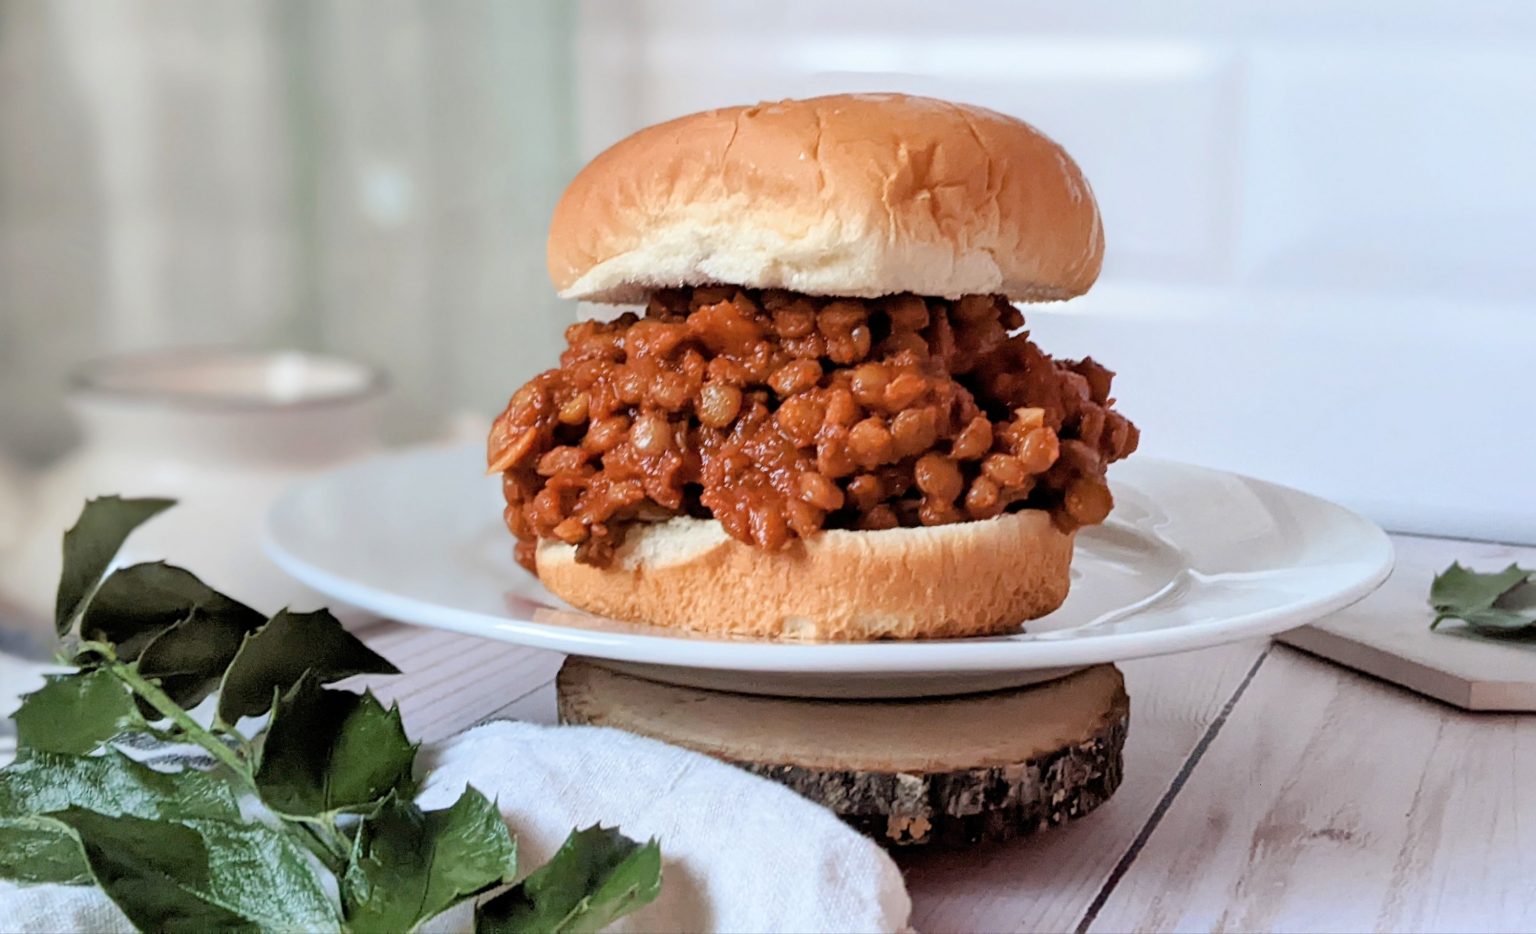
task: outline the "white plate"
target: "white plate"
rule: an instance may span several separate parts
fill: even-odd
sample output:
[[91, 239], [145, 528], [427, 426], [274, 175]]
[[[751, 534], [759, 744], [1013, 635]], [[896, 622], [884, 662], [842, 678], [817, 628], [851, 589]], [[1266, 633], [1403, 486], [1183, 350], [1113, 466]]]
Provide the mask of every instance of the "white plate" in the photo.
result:
[[1192, 649], [1283, 631], [1345, 607], [1376, 588], [1392, 568], [1392, 548], [1386, 535], [1369, 521], [1329, 502], [1283, 487], [1233, 474], [1136, 456], [1111, 471], [1117, 505], [1108, 522], [1078, 535], [1071, 594], [1062, 608], [1010, 635], [952, 640], [839, 644], [794, 644], [695, 636], [608, 620], [569, 609], [513, 562], [511, 537], [502, 524], [499, 478], [486, 477], [479, 448], [418, 448], [346, 467], [306, 481], [283, 496], [269, 513], [267, 551], [282, 567], [305, 583], [344, 602], [402, 621], [600, 659], [661, 679], [705, 687], [806, 696], [912, 696], [992, 689], [1043, 680], [1082, 666]]

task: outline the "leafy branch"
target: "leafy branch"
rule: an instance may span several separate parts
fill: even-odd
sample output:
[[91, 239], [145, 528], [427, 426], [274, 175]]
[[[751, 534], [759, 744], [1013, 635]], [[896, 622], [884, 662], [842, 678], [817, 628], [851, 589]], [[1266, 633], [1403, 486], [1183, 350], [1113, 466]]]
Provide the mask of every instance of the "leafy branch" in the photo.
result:
[[[494, 804], [471, 786], [448, 808], [427, 812], [414, 803], [416, 746], [405, 734], [398, 706], [386, 708], [372, 695], [325, 687], [353, 675], [398, 673], [395, 667], [349, 633], [329, 612], [282, 612], [269, 619], [207, 586], [186, 570], [158, 562], [107, 571], [131, 531], [174, 503], [109, 497], [90, 501], [64, 539], [64, 565], [55, 612], [62, 659], [77, 670], [52, 677], [17, 710], [18, 759], [0, 772], [0, 876], [26, 883], [96, 885], [142, 930], [224, 928], [361, 932], [410, 930], [456, 904], [475, 899], [477, 931], [593, 931], [655, 899], [660, 883], [660, 850], [600, 827], [575, 831], [552, 860], [516, 885], [516, 847]], [[209, 767], [162, 770], [125, 755], [115, 742], [133, 733], [197, 746], [209, 756]]]

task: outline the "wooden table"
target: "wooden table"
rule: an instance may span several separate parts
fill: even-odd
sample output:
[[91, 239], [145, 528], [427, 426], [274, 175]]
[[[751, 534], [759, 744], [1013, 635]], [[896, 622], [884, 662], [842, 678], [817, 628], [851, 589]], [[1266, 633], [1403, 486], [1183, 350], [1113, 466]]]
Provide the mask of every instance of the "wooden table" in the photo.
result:
[[[914, 903], [913, 925], [920, 931], [1536, 930], [1536, 715], [1465, 713], [1263, 639], [1179, 655], [1123, 663], [1133, 707], [1124, 784], [1106, 806], [1073, 824], [1007, 845], [969, 854], [916, 852], [898, 854]], [[365, 635], [407, 674], [382, 685], [379, 694], [400, 699], [412, 735], [431, 741], [483, 720], [508, 717], [553, 723], [559, 654], [386, 624]], [[1395, 575], [1386, 587], [1427, 589], [1428, 578], [1418, 572]], [[1509, 549], [1509, 558], [1536, 565], [1536, 549]]]

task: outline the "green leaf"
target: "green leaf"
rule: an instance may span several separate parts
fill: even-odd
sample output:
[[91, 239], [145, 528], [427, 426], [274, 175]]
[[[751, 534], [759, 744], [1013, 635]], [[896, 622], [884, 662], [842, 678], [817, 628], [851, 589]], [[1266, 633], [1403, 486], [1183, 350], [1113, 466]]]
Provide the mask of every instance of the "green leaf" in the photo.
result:
[[408, 931], [468, 897], [472, 897], [511, 880], [515, 871], [515, 847], [507, 828], [493, 804], [474, 788], [467, 788], [455, 804], [444, 810], [424, 812], [416, 805], [393, 795], [363, 823], [342, 884], [344, 913], [349, 930], [364, 934]]
[[335, 903], [327, 895], [305, 851], [288, 836], [259, 823], [240, 823], [210, 820], [193, 820], [185, 822], [201, 836], [208, 851], [212, 888], [235, 912], [267, 929], [308, 931], [336, 931], [341, 928]]
[[372, 695], [322, 689], [313, 676], [307, 675], [275, 705], [254, 779], [263, 801], [274, 810], [286, 815], [317, 816], [342, 811], [369, 810], [394, 790], [409, 791], [416, 748], [405, 735], [397, 705], [386, 711]]
[[72, 831], [66, 826], [45, 816], [0, 817], [0, 878], [27, 884], [42, 884], [47, 883], [77, 885], [89, 884], [92, 879], [79, 845]]
[[105, 669], [48, 676], [44, 687], [26, 696], [14, 716], [18, 748], [63, 753], [87, 753], [106, 741], [125, 732], [146, 726], [130, 690]]
[[124, 816], [112, 817], [81, 809], [68, 809], [54, 818], [77, 834], [92, 879], [140, 931], [238, 930], [248, 922], [213, 896], [209, 852], [198, 832], [182, 824]]
[[56, 632], [61, 637], [65, 635], [129, 534], [141, 524], [176, 503], [168, 499], [123, 499], [114, 495], [88, 501], [73, 527], [65, 533], [63, 541], [63, 568], [56, 598]]
[[1457, 617], [1473, 628], [1516, 631], [1523, 629], [1536, 623], [1536, 613], [1495, 608], [1484, 610], [1467, 611]]
[[95, 881], [140, 930], [200, 932], [214, 930], [258, 928], [283, 931], [338, 931], [339, 921], [304, 852], [285, 835], [262, 824], [200, 819], [179, 823], [126, 816], [112, 817], [73, 807], [52, 817], [74, 829]]
[[231, 725], [242, 717], [264, 714], [271, 708], [274, 693], [286, 693], [310, 670], [318, 683], [329, 683], [358, 674], [396, 674], [398, 669], [358, 640], [329, 612], [295, 613], [284, 610], [244, 640], [235, 658], [225, 674], [220, 691], [218, 714], [222, 721]]
[[594, 932], [656, 899], [661, 883], [661, 856], [655, 839], [644, 845], [627, 838], [614, 829], [597, 826], [573, 832], [552, 859], [514, 888], [485, 902], [476, 911], [476, 931], [485, 934], [522, 934], [526, 932], [574, 932]]
[[[1514, 587], [1500, 596], [1494, 603], [1494, 608], [1518, 611], [1527, 611], [1536, 612], [1536, 580], [1529, 580], [1524, 583]], [[1535, 579], [1536, 572], [1530, 572]]]
[[1512, 564], [1503, 571], [1495, 573], [1479, 573], [1463, 567], [1457, 562], [1433, 580], [1430, 593], [1430, 602], [1437, 614], [1430, 628], [1435, 628], [1446, 619], [1459, 619], [1474, 629], [1491, 633], [1510, 633], [1536, 624], [1536, 588], [1527, 583], [1535, 573]]
[[233, 601], [227, 601], [239, 610], [232, 611], [227, 607], [194, 607], [186, 617], [154, 638], [144, 649], [138, 660], [139, 675], [159, 681], [162, 690], [184, 710], [195, 707], [217, 688], [225, 672], [234, 659], [245, 636], [263, 624], [264, 618], [258, 613]]
[[1497, 599], [1528, 579], [1532, 573], [1512, 564], [1503, 571], [1495, 573], [1478, 573], [1456, 563], [1435, 578], [1430, 591], [1430, 602], [1433, 606], [1465, 610], [1485, 609], [1491, 607]]
[[69, 827], [42, 816], [74, 806], [111, 816], [129, 815], [144, 818], [239, 818], [238, 805], [227, 784], [211, 775], [192, 769], [164, 773], [137, 762], [112, 748], [101, 756], [83, 756], [36, 752], [0, 771], [0, 877], [27, 882], [88, 883], [91, 879], [79, 845]]
[[1437, 630], [1441, 634], [1495, 643], [1529, 652], [1536, 653], [1536, 626], [1528, 626], [1519, 629], [1477, 628], [1470, 626], [1455, 626]]
[[[194, 609], [201, 608], [223, 638], [219, 646], [220, 656], [209, 661], [201, 670], [206, 670], [222, 659], [215, 676], [216, 680], [238, 649], [242, 637], [265, 622], [260, 613], [215, 591], [188, 570], [161, 562], [150, 562], [119, 569], [102, 582], [81, 620], [82, 638], [114, 644], [119, 659], [132, 662], [154, 641], [188, 617]], [[231, 635], [225, 635], [227, 630], [238, 630]]]
[[75, 805], [105, 814], [158, 818], [180, 817], [235, 818], [240, 812], [229, 785], [215, 776], [195, 769], [161, 771], [136, 761], [116, 749], [109, 749], [103, 755], [89, 756], [36, 752], [0, 771], [0, 816], [9, 817], [49, 813]]

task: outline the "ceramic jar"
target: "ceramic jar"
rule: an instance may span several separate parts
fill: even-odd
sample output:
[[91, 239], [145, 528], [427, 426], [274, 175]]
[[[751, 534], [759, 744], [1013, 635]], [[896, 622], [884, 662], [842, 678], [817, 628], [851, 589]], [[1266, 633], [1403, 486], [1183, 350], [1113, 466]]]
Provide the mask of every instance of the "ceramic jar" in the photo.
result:
[[6, 605], [26, 611], [32, 627], [47, 626], [60, 567], [60, 539], [88, 497], [110, 494], [171, 497], [180, 504], [147, 523], [129, 539], [119, 563], [164, 559], [192, 570], [211, 586], [268, 614], [286, 606], [309, 610], [326, 604], [324, 599], [286, 576], [261, 553], [264, 516], [271, 501], [295, 479], [377, 451], [379, 410], [384, 380], [378, 372], [348, 360], [290, 352], [268, 353], [218, 349], [169, 351], [107, 358], [84, 365], [76, 372], [67, 403], [83, 434], [83, 444], [61, 462], [34, 477], [9, 481], [10, 531], [0, 530], [0, 590]]

